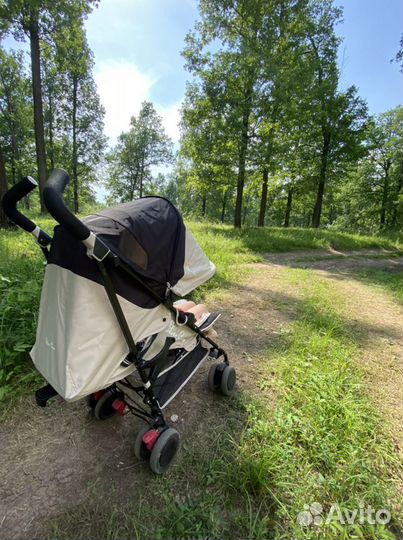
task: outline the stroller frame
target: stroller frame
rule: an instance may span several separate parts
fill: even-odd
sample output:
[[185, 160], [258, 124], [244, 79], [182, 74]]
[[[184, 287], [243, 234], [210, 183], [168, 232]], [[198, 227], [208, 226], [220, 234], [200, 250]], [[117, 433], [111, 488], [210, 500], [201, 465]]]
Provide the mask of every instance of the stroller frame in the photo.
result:
[[[141, 379], [142, 385], [137, 387], [126, 377], [116, 382], [101, 392], [108, 393], [109, 404], [122, 415], [130, 412], [144, 421], [152, 428], [140, 432], [135, 444], [135, 453], [137, 457], [150, 458], [151, 469], [156, 473], [165, 472], [179, 448], [179, 436], [176, 431], [168, 426], [157, 398], [154, 392], [152, 383], [169, 362], [170, 347], [175, 340], [168, 336], [163, 347], [153, 358], [146, 360], [143, 355], [148, 349], [135, 343], [110, 275], [110, 268], [118, 268], [129, 274], [131, 278], [159, 304], [163, 304], [175, 316], [177, 323], [181, 326], [185, 325], [196, 334], [198, 344], [203, 340], [210, 345], [208, 356], [216, 360], [222, 357], [222, 363], [213, 365], [209, 375], [209, 388], [215, 390], [219, 387], [222, 376], [226, 368], [232, 370], [226, 391], [222, 390], [223, 394], [230, 395], [235, 384], [235, 371], [229, 367], [228, 354], [197, 325], [193, 313], [183, 313], [175, 307], [173, 297], [168, 285], [167, 293], [163, 299], [126, 263], [97, 237], [93, 232], [66, 207], [63, 198], [63, 192], [69, 181], [68, 173], [60, 169], [56, 169], [51, 174], [46, 184], [43, 194], [45, 205], [53, 218], [86, 246], [88, 255], [97, 262], [105, 290], [129, 351], [122, 364], [126, 366], [134, 364]], [[33, 222], [16, 209], [16, 204], [37, 186], [36, 181], [30, 177], [25, 177], [8, 191], [2, 201], [3, 209], [10, 220], [34, 236], [47, 259], [52, 239]], [[49, 399], [58, 394], [49, 383], [35, 393], [38, 406], [44, 407]], [[158, 438], [164, 439], [169, 450], [159, 448], [159, 457], [153, 459], [153, 448]], [[94, 410], [98, 399], [97, 393], [88, 396], [88, 403]], [[132, 391], [141, 399], [142, 405], [127, 394]], [[166, 430], [165, 439], [161, 436]], [[178, 440], [173, 436], [174, 431]]]
[[103, 244], [97, 248], [96, 240], [94, 249], [97, 253], [96, 258], [103, 280], [105, 289], [123, 335], [130, 350], [125, 360], [134, 363], [143, 383], [143, 387], [135, 387], [126, 377], [113, 386], [121, 385], [139, 394], [143, 401], [151, 409], [151, 416], [144, 410], [139, 410], [138, 405], [131, 404], [126, 398], [125, 403], [133, 414], [149, 422], [147, 418], [153, 420], [153, 427], [165, 427], [166, 423], [163, 414], [150, 383], [150, 370], [154, 370], [154, 376], [163, 368], [172, 341], [168, 337], [161, 352], [153, 360], [143, 361], [142, 352], [135, 343], [118, 299], [104, 260], [108, 258], [112, 260], [115, 267], [119, 267], [127, 273], [158, 302], [164, 304], [179, 320], [180, 324], [185, 325], [195, 332], [198, 336], [208, 342], [211, 346], [209, 356], [218, 360], [223, 355], [225, 365], [229, 365], [228, 354], [221, 348], [195, 324], [195, 319], [193, 315], [180, 312], [176, 309], [170, 296], [162, 299], [124, 262]]

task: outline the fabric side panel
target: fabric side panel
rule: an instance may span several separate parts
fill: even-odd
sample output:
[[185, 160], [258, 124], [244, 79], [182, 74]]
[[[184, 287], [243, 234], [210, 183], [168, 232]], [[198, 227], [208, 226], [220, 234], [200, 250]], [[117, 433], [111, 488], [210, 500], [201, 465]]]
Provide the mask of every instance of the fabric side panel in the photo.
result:
[[215, 266], [207, 257], [198, 244], [190, 231], [186, 229], [185, 255], [184, 268], [184, 275], [172, 289], [173, 293], [179, 296], [184, 296], [209, 279], [214, 275], [216, 270]]
[[[128, 349], [103, 286], [77, 275], [66, 269], [51, 264], [47, 266], [42, 294], [36, 342], [31, 354], [35, 365], [42, 374], [66, 400], [71, 401], [103, 388], [133, 372], [133, 366], [122, 368], [119, 364], [127, 354]], [[133, 335], [135, 342], [168, 328], [171, 318], [166, 308], [162, 305], [152, 309], [143, 309], [120, 297], [118, 297]]]

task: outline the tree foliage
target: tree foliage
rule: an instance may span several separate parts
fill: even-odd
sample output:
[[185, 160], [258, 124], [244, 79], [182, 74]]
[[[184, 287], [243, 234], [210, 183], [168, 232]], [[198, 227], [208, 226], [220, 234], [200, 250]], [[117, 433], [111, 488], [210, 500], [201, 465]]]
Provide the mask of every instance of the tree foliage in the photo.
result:
[[173, 143], [166, 134], [162, 125], [162, 120], [153, 107], [152, 103], [144, 101], [137, 117], [133, 116], [130, 121], [130, 129], [119, 136], [117, 144], [109, 156], [109, 162], [110, 178], [108, 184], [113, 200], [124, 201], [132, 201], [135, 195], [142, 196], [145, 192], [149, 192], [153, 185], [153, 171], [157, 167], [172, 162], [173, 158]]
[[182, 114], [182, 133], [179, 176], [184, 179], [183, 204], [186, 209], [190, 197], [200, 214], [217, 218], [217, 208], [223, 203], [227, 210], [231, 208], [235, 226], [241, 226], [243, 222], [262, 225], [266, 223], [310, 226], [329, 225], [339, 220], [340, 207], [336, 203], [346, 178], [362, 161], [369, 150], [368, 133], [369, 118], [366, 102], [359, 96], [356, 86], [340, 89], [337, 57], [340, 40], [335, 33], [335, 26], [340, 23], [342, 12], [329, 0], [202, 0], [199, 5], [200, 19], [187, 37], [183, 54], [192, 79], [187, 88]]

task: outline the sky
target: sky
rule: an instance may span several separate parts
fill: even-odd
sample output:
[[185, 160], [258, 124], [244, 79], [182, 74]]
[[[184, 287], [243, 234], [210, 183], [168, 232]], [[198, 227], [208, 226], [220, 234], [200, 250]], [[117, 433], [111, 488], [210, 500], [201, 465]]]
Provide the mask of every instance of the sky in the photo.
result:
[[[197, 0], [101, 0], [99, 7], [90, 15], [86, 23], [88, 39], [95, 56], [95, 77], [102, 102], [106, 108], [105, 129], [111, 143], [115, 142], [118, 135], [129, 126], [130, 117], [137, 114], [143, 100], [151, 100], [162, 117], [166, 132], [176, 143], [179, 139], [179, 111], [189, 73], [184, 69], [184, 61], [180, 54], [187, 32], [192, 29], [197, 18]], [[334, 4], [344, 7], [344, 22], [337, 27], [337, 34], [343, 38], [339, 53], [339, 60], [341, 72], [341, 89], [354, 84], [358, 87], [360, 95], [367, 100], [370, 113], [377, 114], [402, 103], [402, 76], [397, 65], [389, 63], [397, 52], [403, 28], [403, 0], [336, 0]]]

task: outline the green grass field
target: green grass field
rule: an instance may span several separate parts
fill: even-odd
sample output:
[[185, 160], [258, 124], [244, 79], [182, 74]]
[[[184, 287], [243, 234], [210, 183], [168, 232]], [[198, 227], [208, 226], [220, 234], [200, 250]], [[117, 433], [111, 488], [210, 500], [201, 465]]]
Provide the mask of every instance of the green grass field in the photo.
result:
[[226, 239], [231, 242], [236, 242], [236, 247], [258, 253], [280, 252], [296, 250], [321, 249], [327, 249], [331, 248], [345, 250], [380, 248], [387, 249], [402, 249], [402, 239], [361, 235], [341, 232], [332, 230], [293, 228], [281, 228], [277, 227], [235, 229], [231, 226], [207, 223], [199, 223], [189, 222], [190, 227], [199, 239], [211, 235], [220, 239]]
[[[400, 528], [401, 499], [394, 480], [401, 465], [396, 456], [392, 443], [384, 433], [377, 411], [366, 396], [362, 375], [354, 359], [359, 353], [359, 342], [344, 323], [345, 309], [343, 301], [336, 289], [306, 270], [284, 269], [281, 277], [301, 290], [302, 300], [298, 308], [297, 319], [262, 358], [263, 373], [259, 383], [262, 389], [269, 388], [277, 398], [275, 407], [256, 396], [243, 394], [224, 405], [221, 413], [227, 417], [226, 432], [219, 437], [214, 433], [208, 433], [187, 444], [175, 474], [151, 481], [156, 498], [148, 505], [138, 506], [135, 493], [133, 503], [111, 504], [96, 515], [97, 538], [142, 538], [150, 536], [157, 538], [201, 538], [340, 539], [361, 538], [377, 540], [396, 538], [391, 530]], [[29, 235], [14, 230], [0, 232], [0, 348], [0, 397], [5, 411], [15, 395], [31, 391], [33, 379], [38, 378], [27, 359], [27, 352], [33, 344], [44, 264], [42, 254]], [[209, 300], [220, 291], [244, 280], [250, 271], [243, 264], [260, 260], [264, 252], [335, 247], [341, 249], [379, 248], [396, 249], [399, 245], [391, 240], [323, 231], [292, 229], [246, 229], [238, 232], [229, 227], [210, 224], [189, 223], [190, 227], [203, 248], [217, 266], [217, 276], [195, 294], [195, 298]], [[387, 506], [393, 510], [392, 527], [358, 524], [342, 527], [332, 522], [319, 529], [302, 528], [296, 517], [307, 501], [320, 503], [329, 511], [329, 502], [337, 501], [345, 511], [351, 511], [363, 501], [376, 508]], [[79, 513], [55, 521], [52, 532], [59, 538], [93, 537], [93, 512], [82, 507]], [[373, 271], [357, 273], [357, 278], [383, 290], [401, 303], [400, 277]], [[176, 496], [190, 488], [197, 491], [197, 496], [181, 500]], [[52, 229], [52, 221], [40, 219], [39, 223], [49, 233]]]

